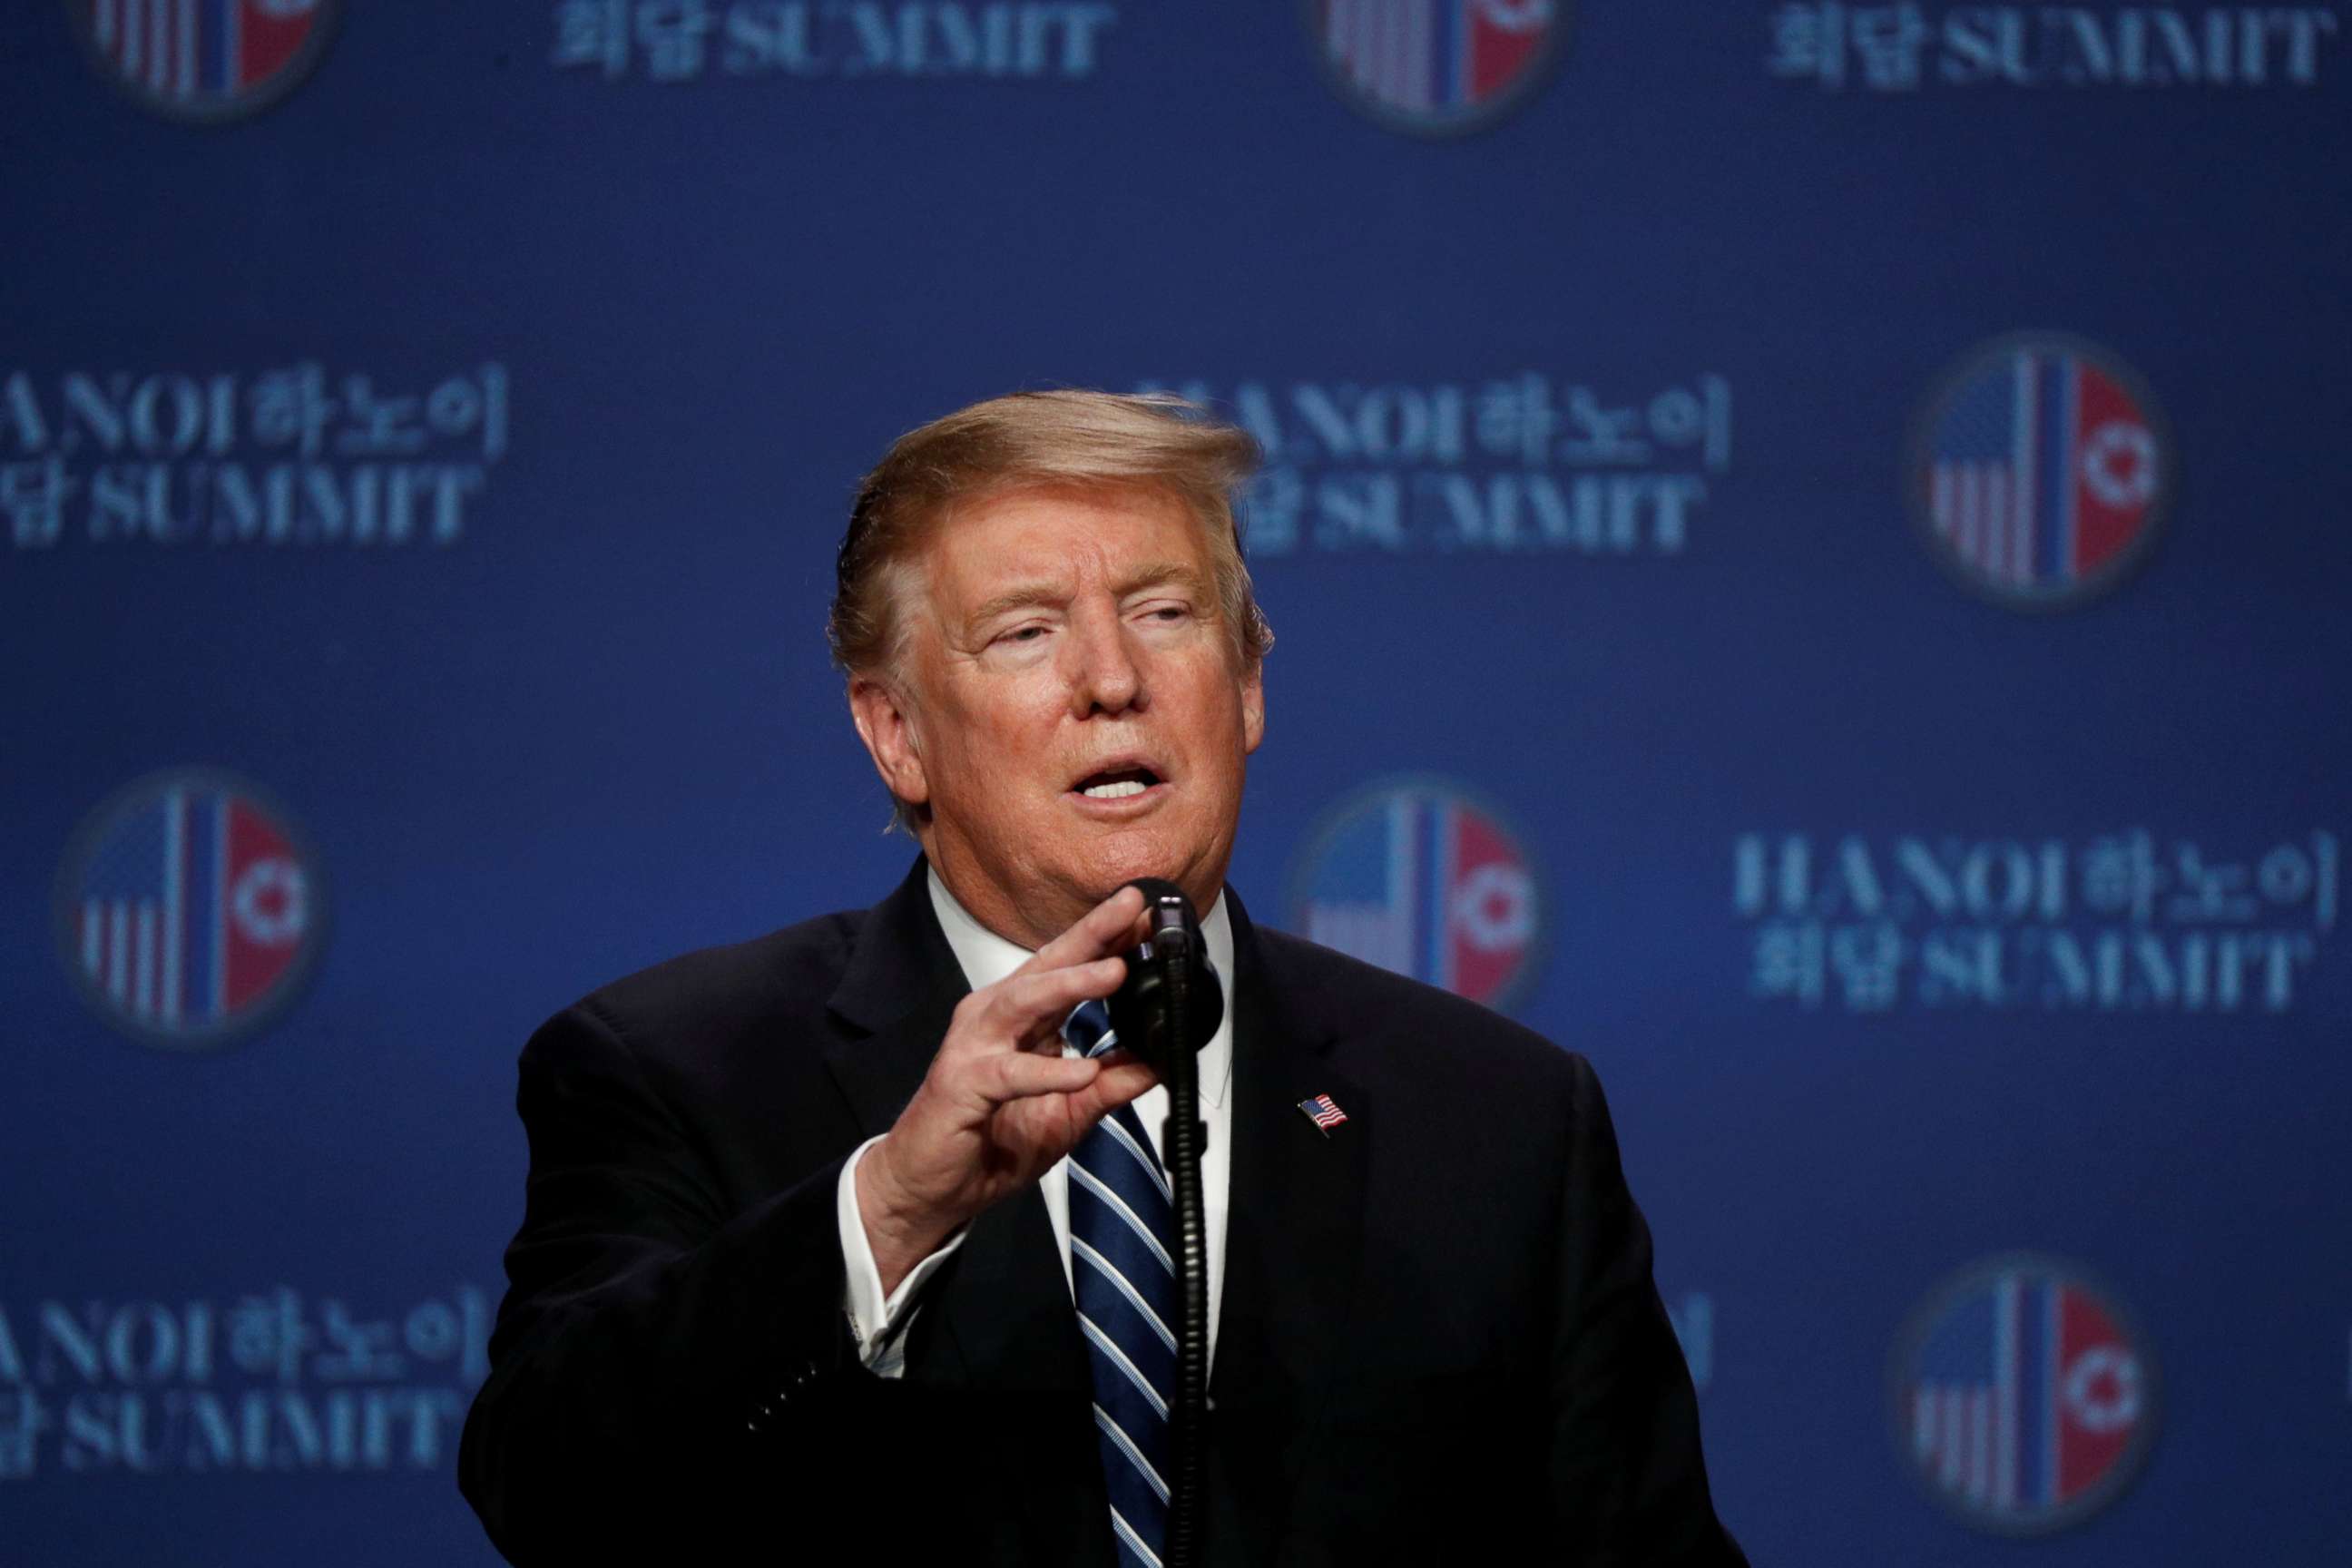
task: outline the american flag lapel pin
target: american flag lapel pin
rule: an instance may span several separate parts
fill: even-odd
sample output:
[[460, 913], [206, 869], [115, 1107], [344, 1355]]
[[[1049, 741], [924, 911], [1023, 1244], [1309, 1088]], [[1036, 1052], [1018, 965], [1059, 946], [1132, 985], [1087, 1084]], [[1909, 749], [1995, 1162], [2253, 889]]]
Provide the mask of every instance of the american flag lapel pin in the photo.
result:
[[1346, 1115], [1328, 1094], [1319, 1094], [1297, 1102], [1297, 1109], [1311, 1121], [1320, 1132], [1328, 1139], [1330, 1128], [1349, 1121]]

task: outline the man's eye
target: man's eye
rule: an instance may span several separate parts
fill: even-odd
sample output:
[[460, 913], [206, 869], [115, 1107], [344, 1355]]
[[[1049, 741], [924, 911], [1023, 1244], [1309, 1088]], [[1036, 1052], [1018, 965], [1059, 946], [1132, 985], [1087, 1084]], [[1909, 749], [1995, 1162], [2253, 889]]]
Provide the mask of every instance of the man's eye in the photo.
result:
[[1033, 625], [1015, 628], [1001, 636], [997, 640], [1001, 642], [1028, 642], [1043, 637], [1046, 631], [1046, 627]]

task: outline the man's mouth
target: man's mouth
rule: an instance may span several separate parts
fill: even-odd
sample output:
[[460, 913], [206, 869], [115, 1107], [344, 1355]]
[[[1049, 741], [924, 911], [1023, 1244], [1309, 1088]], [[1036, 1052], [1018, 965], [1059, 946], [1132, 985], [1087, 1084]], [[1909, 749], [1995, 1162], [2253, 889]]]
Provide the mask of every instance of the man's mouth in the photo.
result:
[[1118, 800], [1142, 795], [1163, 780], [1150, 767], [1137, 765], [1102, 770], [1087, 775], [1072, 786], [1075, 792], [1094, 800]]

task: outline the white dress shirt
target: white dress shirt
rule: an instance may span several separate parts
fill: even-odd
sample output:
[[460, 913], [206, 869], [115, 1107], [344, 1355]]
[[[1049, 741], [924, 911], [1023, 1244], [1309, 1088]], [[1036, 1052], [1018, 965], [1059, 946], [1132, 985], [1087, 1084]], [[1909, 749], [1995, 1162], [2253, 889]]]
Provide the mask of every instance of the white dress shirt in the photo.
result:
[[[913, 1268], [886, 1300], [856, 1198], [856, 1168], [879, 1136], [860, 1145], [845, 1163], [837, 1184], [837, 1221], [846, 1271], [843, 1305], [865, 1365], [882, 1376], [902, 1374], [905, 1331], [917, 1314], [920, 1289], [963, 1241], [964, 1226]], [[1209, 1353], [1213, 1365], [1220, 1305], [1230, 1165], [1228, 1096], [1232, 1064], [1234, 947], [1230, 921], [1220, 897], [1202, 919], [1202, 931], [1226, 1003], [1217, 1033], [1198, 1056], [1202, 1118], [1209, 1130], [1201, 1166], [1206, 1235]], [[928, 875], [929, 891], [937, 918], [972, 991], [1005, 979], [1033, 954], [982, 925], [953, 898], [933, 868]], [[1071, 1282], [1066, 1157], [1045, 1173], [1039, 1182], [1067, 1286]], [[1160, 1152], [1169, 1093], [1157, 1084], [1132, 1103], [1157, 1154]]]

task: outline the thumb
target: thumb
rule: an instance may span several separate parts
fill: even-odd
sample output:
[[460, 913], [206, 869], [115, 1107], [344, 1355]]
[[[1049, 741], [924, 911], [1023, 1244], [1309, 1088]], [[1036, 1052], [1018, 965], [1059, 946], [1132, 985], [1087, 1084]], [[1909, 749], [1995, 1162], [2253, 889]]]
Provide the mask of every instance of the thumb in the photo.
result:
[[1142, 1096], [1160, 1081], [1150, 1066], [1131, 1059], [1106, 1066], [1091, 1083], [1071, 1093], [1072, 1107], [1089, 1128], [1103, 1117]]

